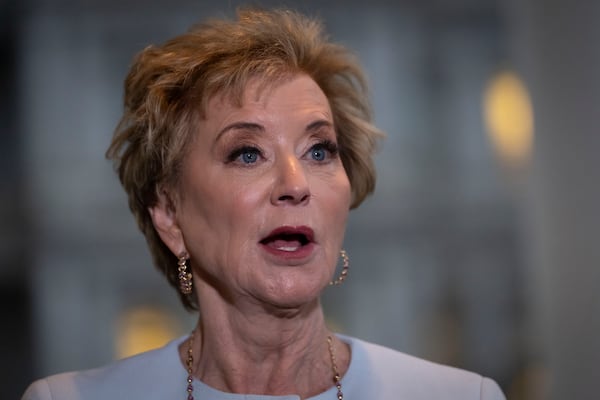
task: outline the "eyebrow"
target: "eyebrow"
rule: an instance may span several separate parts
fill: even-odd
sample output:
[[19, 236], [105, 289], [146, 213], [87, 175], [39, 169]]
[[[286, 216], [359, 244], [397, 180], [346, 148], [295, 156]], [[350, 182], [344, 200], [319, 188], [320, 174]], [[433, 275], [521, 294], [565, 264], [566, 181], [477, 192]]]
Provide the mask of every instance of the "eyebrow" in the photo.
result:
[[324, 127], [333, 129], [333, 123], [329, 121], [324, 119], [320, 119], [315, 121], [311, 123], [306, 127], [306, 131], [316, 131]]
[[[227, 126], [220, 130], [217, 136], [215, 141], [217, 141], [226, 133], [230, 131], [237, 130], [251, 131], [258, 133], [266, 131], [263, 126], [257, 123], [240, 121], [241, 122], [235, 122]], [[333, 123], [327, 120], [323, 119], [319, 119], [310, 123], [306, 128], [305, 131], [309, 132], [312, 131], [317, 131], [324, 127], [333, 129]]]
[[234, 130], [242, 130], [258, 132], [264, 132], [264, 127], [260, 124], [249, 122], [236, 122], [226, 126], [218, 133], [215, 141], [218, 141], [226, 132]]

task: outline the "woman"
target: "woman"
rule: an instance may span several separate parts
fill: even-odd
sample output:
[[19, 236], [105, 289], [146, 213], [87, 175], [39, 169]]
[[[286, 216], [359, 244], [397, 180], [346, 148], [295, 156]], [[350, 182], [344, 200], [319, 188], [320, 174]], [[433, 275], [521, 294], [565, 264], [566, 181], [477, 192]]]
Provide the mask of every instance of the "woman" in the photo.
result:
[[[318, 296], [331, 283], [341, 283], [346, 276], [349, 260], [341, 249], [348, 212], [372, 192], [375, 182], [372, 154], [380, 133], [371, 123], [363, 76], [356, 62], [344, 48], [327, 42], [316, 22], [290, 11], [240, 11], [238, 21], [215, 21], [199, 26], [159, 47], [148, 47], [138, 56], [125, 82], [125, 112], [107, 154], [115, 160], [120, 178], [129, 198], [129, 203], [157, 264], [180, 294], [184, 307], [201, 311], [195, 331], [160, 348], [96, 370], [63, 374], [35, 382], [24, 395], [24, 399], [233, 399], [464, 399], [504, 399], [495, 382], [466, 371], [437, 365], [349, 337], [335, 335], [327, 329]], [[341, 275], [330, 283], [339, 257], [344, 267]]]

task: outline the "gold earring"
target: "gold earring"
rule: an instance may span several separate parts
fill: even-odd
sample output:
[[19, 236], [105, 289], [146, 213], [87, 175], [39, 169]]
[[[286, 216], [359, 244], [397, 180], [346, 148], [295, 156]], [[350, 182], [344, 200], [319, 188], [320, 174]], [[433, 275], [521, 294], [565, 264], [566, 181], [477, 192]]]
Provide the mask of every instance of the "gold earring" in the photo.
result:
[[341, 273], [335, 281], [331, 281], [330, 280], [329, 285], [339, 285], [343, 283], [347, 276], [349, 268], [349, 258], [346, 251], [343, 248], [340, 252], [340, 255], [342, 259], [343, 264]]
[[182, 253], [178, 258], [178, 275], [181, 294], [182, 293], [186, 295], [192, 293], [192, 274], [189, 272], [187, 272], [187, 264], [186, 266], [187, 258], [187, 253]]

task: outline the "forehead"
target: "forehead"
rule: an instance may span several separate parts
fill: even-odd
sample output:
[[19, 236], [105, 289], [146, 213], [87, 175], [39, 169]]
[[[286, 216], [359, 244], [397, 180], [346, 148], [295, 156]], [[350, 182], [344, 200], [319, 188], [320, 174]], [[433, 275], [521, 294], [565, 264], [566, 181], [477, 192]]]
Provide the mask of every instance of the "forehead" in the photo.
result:
[[268, 109], [272, 111], [279, 109], [287, 109], [291, 111], [296, 109], [315, 110], [321, 109], [330, 116], [331, 112], [328, 99], [316, 82], [308, 76], [303, 74], [293, 74], [280, 79], [272, 80], [261, 78], [252, 78], [239, 93], [235, 91], [223, 91], [210, 98], [205, 107], [205, 119], [211, 119], [218, 114], [228, 113], [234, 110], [255, 110]]

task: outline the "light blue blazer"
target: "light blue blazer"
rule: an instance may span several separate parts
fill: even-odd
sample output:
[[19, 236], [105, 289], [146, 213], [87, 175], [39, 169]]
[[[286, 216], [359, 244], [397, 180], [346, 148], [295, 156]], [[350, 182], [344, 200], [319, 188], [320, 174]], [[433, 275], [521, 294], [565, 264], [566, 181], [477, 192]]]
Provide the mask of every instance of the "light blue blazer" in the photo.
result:
[[[504, 396], [496, 383], [492, 380], [470, 372], [426, 361], [380, 346], [346, 336], [339, 337], [350, 345], [352, 354], [349, 368], [341, 382], [345, 400], [505, 400]], [[34, 382], [23, 395], [22, 400], [183, 400], [187, 398], [186, 385], [187, 373], [179, 359], [178, 346], [185, 338], [180, 338], [169, 343], [162, 348], [121, 360], [99, 369], [59, 374]], [[298, 395], [268, 396], [223, 393], [195, 379], [194, 384], [194, 397], [198, 400], [301, 400]], [[305, 400], [337, 400], [337, 390], [333, 387], [325, 392]]]

